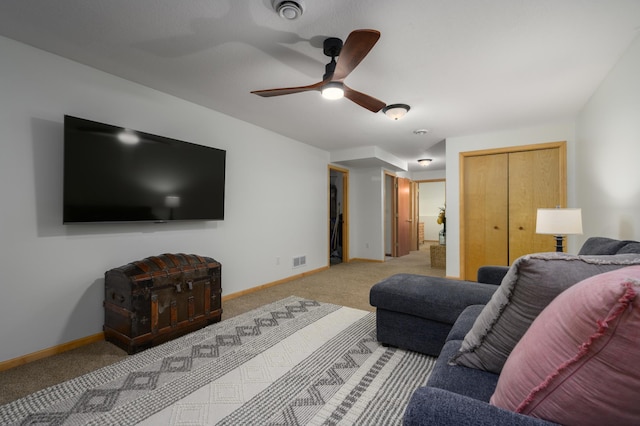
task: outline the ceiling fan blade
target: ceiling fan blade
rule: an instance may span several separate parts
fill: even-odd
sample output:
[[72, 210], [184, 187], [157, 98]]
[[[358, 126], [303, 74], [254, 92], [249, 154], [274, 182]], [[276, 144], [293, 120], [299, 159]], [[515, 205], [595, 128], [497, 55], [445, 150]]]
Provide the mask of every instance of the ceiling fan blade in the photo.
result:
[[376, 113], [386, 106], [385, 102], [383, 102], [373, 97], [357, 91], [352, 89], [345, 85], [344, 86], [344, 97], [361, 106], [375, 113]]
[[376, 30], [366, 29], [352, 31], [344, 43], [339, 55], [332, 80], [335, 81], [343, 81], [353, 70], [366, 56], [376, 43], [380, 36], [380, 32]]
[[285, 88], [279, 88], [262, 90], [252, 91], [251, 93], [264, 97], [270, 97], [297, 93], [316, 90], [321, 90], [322, 86], [327, 82], [321, 81], [312, 85], [295, 87]]

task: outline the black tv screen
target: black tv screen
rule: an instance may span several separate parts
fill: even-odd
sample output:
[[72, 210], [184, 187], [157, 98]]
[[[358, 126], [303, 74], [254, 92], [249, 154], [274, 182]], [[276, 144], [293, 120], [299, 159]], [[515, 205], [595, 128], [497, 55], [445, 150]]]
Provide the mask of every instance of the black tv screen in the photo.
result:
[[64, 122], [63, 223], [151, 221], [158, 222], [192, 220], [224, 220], [225, 171], [226, 151], [66, 115]]

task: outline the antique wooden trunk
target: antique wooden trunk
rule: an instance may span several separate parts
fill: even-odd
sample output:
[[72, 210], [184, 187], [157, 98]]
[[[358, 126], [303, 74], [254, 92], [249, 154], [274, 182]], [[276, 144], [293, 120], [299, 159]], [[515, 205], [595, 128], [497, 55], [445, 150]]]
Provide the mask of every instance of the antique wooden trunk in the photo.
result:
[[216, 322], [220, 321], [222, 312], [221, 301], [221, 265], [212, 258], [189, 254], [162, 254], [124, 265], [105, 272], [105, 316], [104, 333], [107, 340], [121, 347], [131, 354], [174, 338]]

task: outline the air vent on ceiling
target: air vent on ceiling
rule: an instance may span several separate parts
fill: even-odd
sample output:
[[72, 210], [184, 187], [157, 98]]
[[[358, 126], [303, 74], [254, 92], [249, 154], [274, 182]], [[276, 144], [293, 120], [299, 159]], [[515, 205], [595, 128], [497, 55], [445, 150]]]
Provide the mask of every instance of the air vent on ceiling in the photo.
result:
[[273, 0], [273, 6], [275, 10], [283, 19], [290, 20], [294, 20], [298, 18], [302, 15], [303, 11], [303, 4], [300, 0], [296, 1], [288, 0]]

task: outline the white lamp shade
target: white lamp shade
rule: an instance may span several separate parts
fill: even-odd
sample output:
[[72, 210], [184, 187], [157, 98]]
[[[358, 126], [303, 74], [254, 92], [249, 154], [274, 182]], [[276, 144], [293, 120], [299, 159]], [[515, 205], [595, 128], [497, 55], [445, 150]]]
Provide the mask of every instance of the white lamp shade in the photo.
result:
[[180, 205], [181, 200], [179, 196], [166, 196], [165, 199], [165, 206], [168, 207], [172, 208], [179, 207]]
[[580, 208], [541, 208], [537, 210], [536, 229], [536, 234], [566, 235], [582, 234], [582, 221]]

